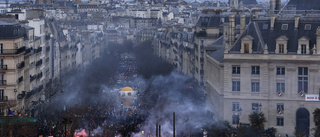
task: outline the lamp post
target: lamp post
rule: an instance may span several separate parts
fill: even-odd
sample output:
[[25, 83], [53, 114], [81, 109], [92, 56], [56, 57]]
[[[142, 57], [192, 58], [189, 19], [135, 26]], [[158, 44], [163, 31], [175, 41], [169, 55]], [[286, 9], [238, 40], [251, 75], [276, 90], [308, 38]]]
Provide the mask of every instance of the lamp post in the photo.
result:
[[259, 112], [261, 112], [262, 104], [260, 102], [259, 107]]
[[239, 109], [236, 110], [236, 115], [237, 113], [238, 117], [237, 127], [239, 127], [240, 121], [240, 117], [242, 110], [242, 108], [240, 106]]
[[[55, 95], [57, 93], [58, 89], [59, 87], [60, 89], [60, 85], [57, 80], [56, 78], [54, 81], [53, 79], [53, 82], [50, 86], [48, 90], [49, 90], [48, 94], [49, 98], [49, 114], [50, 112], [49, 119], [50, 122], [49, 127], [50, 125], [49, 132], [50, 137], [52, 134], [51, 135], [52, 127], [52, 119], [51, 112], [52, 114], [51, 103], [51, 97]], [[50, 90], [51, 89], [52, 89], [51, 91], [53, 91], [51, 94]], [[63, 93], [62, 89], [61, 92], [62, 93]], [[51, 88], [54, 87], [56, 88]]]

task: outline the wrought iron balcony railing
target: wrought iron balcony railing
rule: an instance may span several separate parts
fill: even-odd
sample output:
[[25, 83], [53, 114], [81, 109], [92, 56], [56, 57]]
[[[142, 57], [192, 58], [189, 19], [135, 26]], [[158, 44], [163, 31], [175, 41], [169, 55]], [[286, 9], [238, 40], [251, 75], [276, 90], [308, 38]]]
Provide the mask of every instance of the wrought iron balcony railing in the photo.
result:
[[0, 55], [6, 55], [15, 54], [19, 54], [25, 51], [26, 49], [26, 47], [22, 47], [18, 49], [4, 49], [0, 50]]

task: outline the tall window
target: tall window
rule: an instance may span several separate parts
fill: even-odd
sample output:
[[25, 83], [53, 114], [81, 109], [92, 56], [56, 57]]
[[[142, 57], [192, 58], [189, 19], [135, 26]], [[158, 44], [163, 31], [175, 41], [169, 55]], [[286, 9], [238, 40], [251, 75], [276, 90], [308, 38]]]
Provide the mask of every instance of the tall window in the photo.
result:
[[283, 126], [284, 124], [284, 118], [282, 117], [277, 117], [277, 126]]
[[301, 54], [306, 54], [306, 44], [301, 44]]
[[4, 100], [4, 90], [2, 88], [0, 91], [0, 100]]
[[260, 66], [252, 66], [252, 74], [259, 75], [260, 73]]
[[232, 115], [232, 124], [239, 124], [239, 115]]
[[277, 75], [285, 75], [285, 67], [277, 67]]
[[288, 30], [288, 24], [282, 24], [281, 29], [282, 30]]
[[[239, 114], [237, 115], [233, 114], [232, 117], [232, 124], [239, 124]], [[240, 109], [239, 104], [239, 102], [233, 102], [232, 105], [232, 111], [238, 111]]]
[[232, 91], [240, 91], [240, 79], [233, 79], [232, 82]]
[[232, 74], [240, 74], [240, 66], [232, 66]]
[[279, 44], [279, 53], [284, 53], [284, 44]]
[[260, 90], [260, 85], [259, 81], [252, 81], [251, 84], [251, 91], [254, 92], [259, 92]]
[[238, 111], [240, 107], [239, 106], [239, 102], [233, 102], [232, 105], [232, 111]]
[[284, 104], [280, 103], [279, 104], [278, 102], [277, 107], [278, 113], [280, 110], [282, 114], [284, 110]]
[[244, 52], [245, 53], [249, 53], [249, 43], [244, 43], [244, 49], [245, 47]]
[[252, 111], [259, 111], [259, 104], [257, 103], [252, 103]]
[[5, 108], [1, 106], [0, 107], [0, 116], [4, 116], [6, 114], [4, 112]]
[[276, 86], [277, 89], [277, 92], [285, 92], [285, 82], [283, 81], [278, 81], [276, 84], [277, 88]]
[[308, 68], [306, 67], [299, 67], [298, 70], [298, 92], [303, 92], [307, 93], [308, 91]]

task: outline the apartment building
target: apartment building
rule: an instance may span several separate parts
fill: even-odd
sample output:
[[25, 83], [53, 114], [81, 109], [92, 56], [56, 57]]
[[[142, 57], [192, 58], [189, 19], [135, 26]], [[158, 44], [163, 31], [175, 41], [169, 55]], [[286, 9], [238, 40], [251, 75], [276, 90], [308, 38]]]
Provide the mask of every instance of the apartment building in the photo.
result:
[[13, 23], [4, 21], [0, 21], [0, 31], [5, 33], [0, 33], [0, 67], [1, 65], [0, 74], [0, 105], [1, 103], [0, 110], [0, 114], [3, 115], [7, 114], [9, 108], [16, 112], [21, 112], [24, 108], [24, 100], [21, 96], [25, 94], [24, 87], [24, 56], [26, 48], [24, 41], [26, 32], [22, 26], [18, 23]]

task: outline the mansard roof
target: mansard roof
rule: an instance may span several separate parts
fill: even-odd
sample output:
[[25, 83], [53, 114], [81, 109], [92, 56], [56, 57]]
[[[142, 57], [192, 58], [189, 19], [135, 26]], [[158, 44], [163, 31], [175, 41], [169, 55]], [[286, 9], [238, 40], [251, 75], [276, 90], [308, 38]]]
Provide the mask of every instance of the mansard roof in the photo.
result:
[[[14, 39], [22, 37], [24, 37], [26, 33], [25, 28], [20, 25], [20, 23], [16, 22], [9, 22], [1, 20], [0, 21], [0, 32], [3, 32], [1, 33], [0, 34], [0, 39]], [[3, 33], [4, 32], [6, 33]]]
[[[200, 17], [196, 25], [200, 27], [214, 27], [218, 28], [219, 27], [224, 27], [222, 26], [224, 22], [229, 22], [229, 16], [227, 15], [214, 15], [212, 16], [204, 16]], [[240, 24], [240, 15], [236, 15], [235, 18], [235, 25]], [[246, 16], [246, 24], [248, 24], [250, 22], [251, 16]]]
[[[238, 0], [238, 3], [242, 3], [241, 2], [245, 5], [251, 5], [258, 4], [256, 0]], [[228, 3], [230, 3], [230, 0], [229, 1]]]
[[[287, 46], [288, 54], [296, 54], [298, 47], [298, 40], [303, 37], [310, 39], [309, 44], [309, 49], [313, 48], [314, 44], [316, 44], [316, 31], [320, 23], [320, 17], [313, 16], [302, 16], [299, 21], [298, 27], [296, 30], [294, 27], [295, 23], [294, 16], [293, 18], [285, 16], [279, 17], [275, 20], [274, 27], [272, 30], [270, 27], [270, 19], [265, 20], [265, 19], [261, 20], [257, 19], [250, 23], [236, 41], [231, 48], [230, 53], [236, 53], [240, 52], [241, 44], [241, 40], [244, 36], [249, 35], [253, 37], [253, 46], [252, 44], [253, 53], [263, 53], [264, 49], [264, 45], [267, 44], [269, 54], [274, 53], [276, 48], [276, 40], [280, 37], [287, 37]], [[282, 24], [288, 24], [288, 30], [282, 30]], [[306, 24], [311, 25], [311, 29], [306, 31], [305, 26]]]
[[290, 0], [284, 9], [287, 10], [289, 10], [295, 8], [297, 10], [320, 10], [320, 1], [318, 0]]

